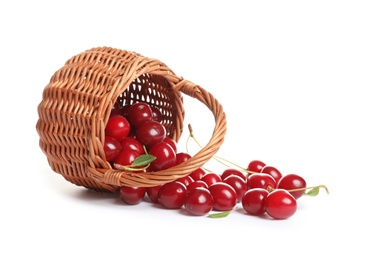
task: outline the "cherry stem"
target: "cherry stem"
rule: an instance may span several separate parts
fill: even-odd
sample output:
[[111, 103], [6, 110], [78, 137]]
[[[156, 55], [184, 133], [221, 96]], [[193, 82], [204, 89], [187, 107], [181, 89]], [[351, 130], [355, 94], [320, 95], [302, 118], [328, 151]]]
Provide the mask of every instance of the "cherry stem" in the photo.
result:
[[[241, 169], [241, 170], [246, 172], [250, 174], [253, 174], [257, 172], [254, 172], [248, 170], [248, 169], [241, 166], [224, 158], [214, 155], [213, 158], [214, 159], [220, 163], [227, 167], [231, 167], [227, 164], [223, 162], [226, 162]], [[187, 153], [188, 151], [188, 143], [190, 138], [192, 138], [195, 142], [200, 148], [203, 148], [201, 144], [200, 144], [196, 138], [193, 133], [193, 129], [191, 125], [189, 124], [188, 123], [189, 134], [190, 134], [187, 140]]]
[[314, 186], [302, 188], [287, 190], [290, 192], [298, 191], [303, 190], [308, 190], [316, 188], [321, 188], [325, 189], [326, 193], [329, 194], [329, 190], [328, 190], [327, 186], [323, 185], [317, 185], [319, 186]]
[[[213, 158], [220, 163], [227, 167], [229, 167], [229, 165], [225, 164], [223, 161], [235, 166], [248, 173], [249, 174], [256, 174], [259, 172], [255, 172], [248, 170], [248, 169], [241, 166], [224, 158], [214, 155]], [[188, 123], [189, 135], [186, 143], [186, 147], [187, 153], [189, 151], [188, 146], [189, 140], [191, 137], [200, 148], [203, 148], [196, 138], [193, 133], [193, 129], [191, 125], [189, 124]], [[290, 192], [302, 190], [308, 190], [316, 188], [322, 188], [326, 190], [327, 194], [329, 194], [329, 192], [328, 188], [324, 185], [320, 185], [318, 186], [313, 186], [304, 188], [300, 188], [296, 189], [288, 190]]]
[[150, 165], [150, 163], [149, 163], [144, 167], [138, 168], [130, 166], [123, 165], [115, 163], [114, 164], [114, 168], [118, 169], [116, 170], [132, 171], [134, 172], [135, 170], [136, 172], [141, 171], [147, 169]]

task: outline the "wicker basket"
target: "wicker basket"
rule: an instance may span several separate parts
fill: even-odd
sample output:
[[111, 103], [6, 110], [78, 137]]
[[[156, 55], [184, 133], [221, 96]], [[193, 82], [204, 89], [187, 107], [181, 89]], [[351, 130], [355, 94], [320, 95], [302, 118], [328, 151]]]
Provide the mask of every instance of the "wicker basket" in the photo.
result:
[[[226, 129], [226, 118], [221, 105], [212, 95], [199, 86], [178, 76], [163, 63], [158, 60], [145, 57], [137, 53], [106, 47], [99, 47], [88, 50], [69, 59], [62, 68], [55, 72], [43, 92], [42, 100], [37, 108], [39, 117], [36, 128], [40, 138], [40, 147], [47, 157], [48, 162], [54, 172], [61, 174], [68, 181], [79, 186], [98, 191], [117, 192], [119, 187], [123, 185], [134, 186], [156, 186], [188, 175], [196, 169], [202, 166], [216, 153], [223, 142]], [[106, 159], [103, 151], [104, 135], [104, 130], [112, 108], [115, 102], [119, 102], [123, 105], [141, 101], [158, 106], [163, 116], [163, 123], [169, 136], [178, 142], [182, 133], [185, 112], [183, 106], [183, 94], [195, 98], [204, 104], [212, 111], [215, 121], [215, 125], [212, 136], [206, 146], [184, 163], [162, 171], [141, 173], [126, 172], [113, 169]]]

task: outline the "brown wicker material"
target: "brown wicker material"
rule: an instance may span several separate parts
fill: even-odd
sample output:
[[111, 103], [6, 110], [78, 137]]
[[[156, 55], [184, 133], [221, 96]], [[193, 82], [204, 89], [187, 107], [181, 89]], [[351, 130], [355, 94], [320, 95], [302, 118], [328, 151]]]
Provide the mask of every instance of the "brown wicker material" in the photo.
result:
[[[39, 118], [36, 127], [40, 140], [40, 147], [47, 157], [48, 162], [54, 172], [61, 174], [66, 180], [74, 184], [98, 191], [116, 192], [121, 185], [134, 186], [154, 186], [168, 182], [187, 175], [196, 169], [202, 166], [216, 153], [223, 142], [226, 130], [226, 118], [221, 105], [209, 92], [197, 85], [176, 75], [171, 69], [158, 60], [145, 57], [137, 53], [106, 47], [99, 47], [88, 50], [69, 59], [62, 68], [55, 72], [43, 92], [42, 100], [38, 107]], [[184, 112], [182, 93], [195, 98], [204, 104], [212, 111], [215, 121], [215, 125], [212, 136], [207, 144], [189, 160], [181, 164], [162, 171], [141, 173], [126, 172], [114, 169], [106, 159], [103, 151], [104, 135], [104, 130], [113, 105], [116, 101], [122, 104], [132, 104], [140, 100], [158, 106], [163, 116], [163, 124], [166, 128], [169, 136], [178, 142], [183, 130]]]

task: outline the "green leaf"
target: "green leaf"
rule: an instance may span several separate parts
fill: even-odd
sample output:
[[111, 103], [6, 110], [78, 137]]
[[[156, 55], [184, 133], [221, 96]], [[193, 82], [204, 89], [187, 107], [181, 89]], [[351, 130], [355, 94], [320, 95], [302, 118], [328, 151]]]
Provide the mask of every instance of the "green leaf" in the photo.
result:
[[152, 155], [148, 154], [144, 154], [139, 156], [134, 160], [134, 161], [131, 166], [135, 167], [136, 166], [146, 166], [156, 159], [156, 157]]
[[214, 213], [209, 215], [210, 218], [223, 218], [228, 216], [232, 211], [233, 210], [228, 210], [230, 211], [226, 211], [218, 213]]
[[317, 196], [319, 193], [320, 188], [319, 187], [315, 187], [313, 188], [305, 194], [308, 194], [306, 195], [313, 196]]

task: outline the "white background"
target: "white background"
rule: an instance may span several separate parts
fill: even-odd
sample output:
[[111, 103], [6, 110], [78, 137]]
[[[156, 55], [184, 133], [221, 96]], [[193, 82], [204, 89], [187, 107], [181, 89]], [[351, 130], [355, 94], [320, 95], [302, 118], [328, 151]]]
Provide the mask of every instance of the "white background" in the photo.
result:
[[[1, 48], [1, 164], [0, 259], [116, 259], [129, 257], [135, 259], [330, 259], [339, 258], [361, 259], [365, 253], [367, 226], [365, 212], [366, 203], [367, 122], [368, 44], [368, 9], [366, 1], [180, 1], [4, 1], [0, 4]], [[138, 52], [145, 56], [160, 59], [179, 75], [200, 85], [213, 94], [224, 107], [228, 121], [226, 139], [218, 154], [245, 167], [250, 160], [258, 159], [278, 168], [284, 174], [293, 172], [304, 176], [310, 186], [324, 184], [331, 190], [328, 196], [323, 189], [317, 197], [304, 197], [299, 200], [297, 213], [288, 220], [278, 221], [244, 215], [241, 207], [226, 218], [220, 219], [187, 216], [183, 211], [161, 209], [147, 202], [134, 206], [123, 205], [114, 195], [100, 195], [69, 183], [49, 168], [45, 156], [39, 148], [36, 130], [37, 108], [44, 88], [52, 75], [69, 57], [96, 46], [107, 46]], [[212, 131], [213, 119], [206, 108], [186, 99], [187, 122], [192, 124], [198, 139], [205, 143]], [[182, 150], [188, 133], [184, 133], [180, 146]], [[213, 164], [212, 169], [220, 172], [221, 165]]]

